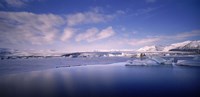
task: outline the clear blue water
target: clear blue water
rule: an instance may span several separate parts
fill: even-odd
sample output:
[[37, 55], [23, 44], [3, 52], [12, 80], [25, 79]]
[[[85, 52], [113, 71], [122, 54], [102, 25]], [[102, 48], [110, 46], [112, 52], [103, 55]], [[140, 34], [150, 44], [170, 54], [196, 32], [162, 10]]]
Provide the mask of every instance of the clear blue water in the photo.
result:
[[143, 67], [137, 66], [127, 67], [123, 65], [126, 63], [113, 63], [115, 64], [104, 65], [106, 64], [98, 65], [94, 65], [80, 66], [70, 67], [56, 68], [45, 70], [26, 72], [6, 75], [0, 76], [0, 97], [49, 97], [53, 96], [60, 97], [58, 96], [67, 97], [135, 97], [148, 96], [159, 97], [157, 96], [164, 97], [198, 97], [198, 93], [200, 89], [200, 68], [196, 67], [168, 67], [164, 66], [150, 67]]

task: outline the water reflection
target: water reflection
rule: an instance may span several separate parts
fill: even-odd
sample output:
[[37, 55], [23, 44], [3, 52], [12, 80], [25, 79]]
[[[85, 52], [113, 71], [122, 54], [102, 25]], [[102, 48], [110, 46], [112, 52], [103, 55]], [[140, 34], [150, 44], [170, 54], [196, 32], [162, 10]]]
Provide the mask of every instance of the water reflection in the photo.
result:
[[147, 96], [151, 95], [156, 96], [164, 95], [171, 96], [193, 96], [198, 93], [200, 87], [198, 82], [200, 81], [198, 74], [200, 74], [200, 68], [183, 68], [175, 67], [177, 68], [165, 67], [133, 67], [129, 68], [124, 66], [124, 63], [118, 63], [120, 64], [106, 65], [84, 66], [60, 68], [48, 70], [30, 72], [26, 73], [7, 75], [0, 77], [0, 92], [1, 90], [0, 97], [14, 96], [23, 97], [21, 96], [27, 97], [50, 96], [66, 96], [70, 97], [79, 96], [95, 97], [98, 96], [102, 97], [109, 96]]

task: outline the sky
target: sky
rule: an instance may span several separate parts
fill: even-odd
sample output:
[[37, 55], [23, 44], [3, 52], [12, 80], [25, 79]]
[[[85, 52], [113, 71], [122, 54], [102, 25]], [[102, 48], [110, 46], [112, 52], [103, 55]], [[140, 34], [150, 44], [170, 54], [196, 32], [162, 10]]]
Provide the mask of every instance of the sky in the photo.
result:
[[173, 43], [181, 42], [189, 40], [200, 40], [200, 0], [0, 0], [0, 48], [7, 48], [27, 50], [29, 49], [36, 50], [55, 50], [69, 52], [103, 50], [136, 50], [141, 47], [155, 45], [167, 45]]

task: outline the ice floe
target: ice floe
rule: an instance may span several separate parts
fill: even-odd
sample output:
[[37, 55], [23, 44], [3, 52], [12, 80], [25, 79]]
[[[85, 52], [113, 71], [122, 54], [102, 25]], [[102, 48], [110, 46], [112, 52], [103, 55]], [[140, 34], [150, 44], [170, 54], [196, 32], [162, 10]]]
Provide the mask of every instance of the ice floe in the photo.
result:
[[197, 56], [192, 59], [183, 59], [185, 60], [179, 59], [179, 60], [175, 58], [165, 59], [161, 57], [157, 56], [153, 56], [149, 57], [146, 57], [142, 59], [141, 57], [140, 59], [138, 58], [139, 59], [128, 60], [126, 65], [124, 66], [156, 66], [160, 65], [167, 66], [200, 66], [200, 60], [199, 56]]

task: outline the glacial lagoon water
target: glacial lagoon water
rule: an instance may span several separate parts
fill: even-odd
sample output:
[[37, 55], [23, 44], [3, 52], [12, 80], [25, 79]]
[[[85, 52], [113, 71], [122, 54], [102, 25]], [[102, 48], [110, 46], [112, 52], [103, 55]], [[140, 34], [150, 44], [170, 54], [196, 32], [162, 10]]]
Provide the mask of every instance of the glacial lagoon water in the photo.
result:
[[0, 76], [0, 97], [53, 97], [89, 97], [136, 97], [147, 96], [178, 97], [198, 97], [198, 93], [200, 89], [200, 67], [189, 67], [179, 66], [175, 67], [161, 66], [148, 67], [142, 66], [125, 66], [125, 62], [118, 62], [110, 64], [87, 65], [55, 68], [43, 69], [34, 71], [5, 74]]

